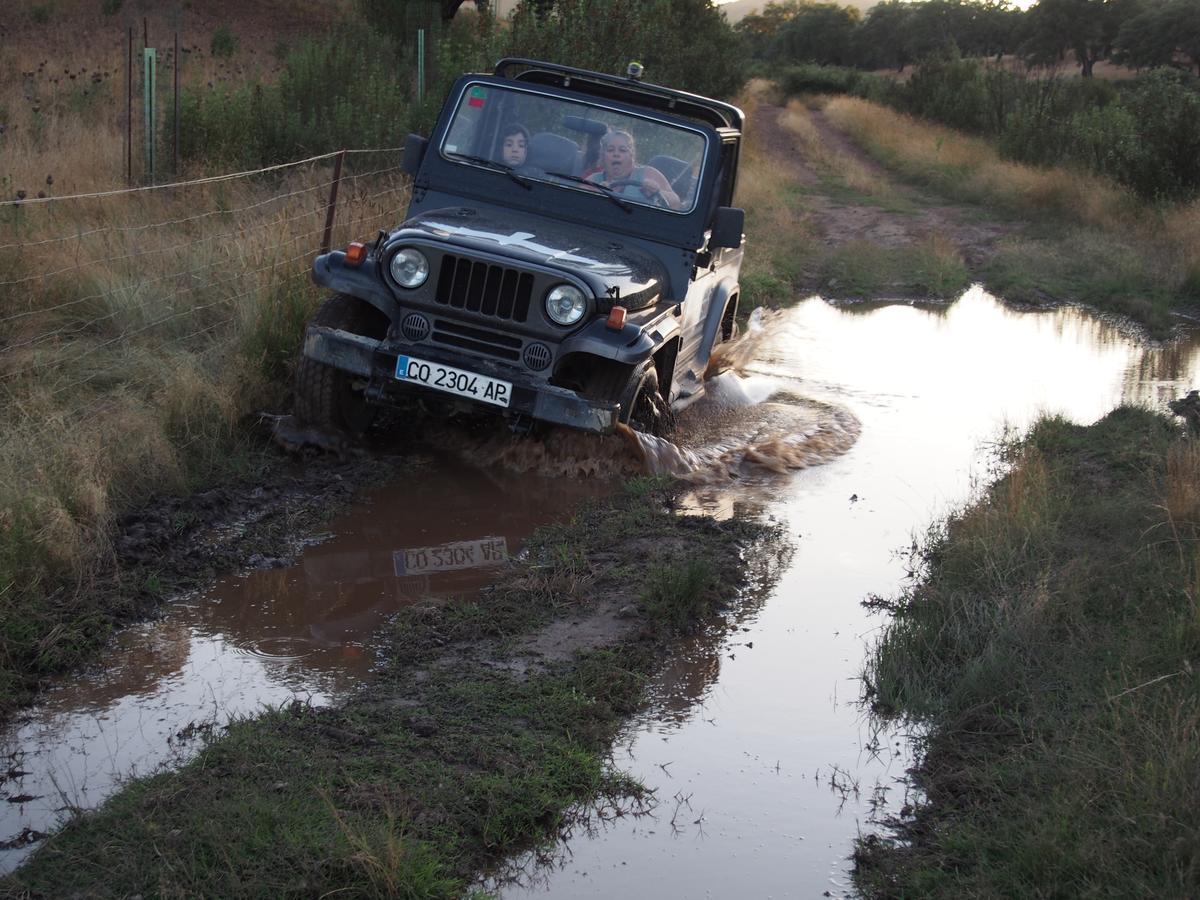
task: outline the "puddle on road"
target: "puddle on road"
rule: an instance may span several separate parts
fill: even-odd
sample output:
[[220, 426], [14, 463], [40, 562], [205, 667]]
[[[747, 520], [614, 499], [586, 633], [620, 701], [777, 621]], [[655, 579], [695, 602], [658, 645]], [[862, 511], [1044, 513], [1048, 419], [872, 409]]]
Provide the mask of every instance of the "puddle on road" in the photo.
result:
[[[629, 725], [614, 760], [658, 790], [658, 808], [648, 817], [603, 821], [555, 849], [550, 865], [528, 856], [513, 863], [524, 876], [501, 889], [509, 897], [548, 892], [557, 897], [840, 894], [848, 886], [847, 853], [875, 807], [901, 798], [906, 744], [895, 735], [873, 736], [855, 706], [863, 647], [880, 624], [859, 607], [865, 595], [894, 593], [905, 573], [901, 551], [930, 521], [964, 501], [986, 458], [981, 448], [1005, 423], [1022, 428], [1042, 409], [1090, 423], [1122, 399], [1161, 405], [1197, 378], [1199, 340], [1147, 349], [1118, 329], [1075, 310], [1015, 313], [976, 289], [949, 308], [873, 305], [840, 309], [812, 299], [778, 316], [765, 332], [738, 343], [711, 384], [713, 398], [683, 413], [678, 444], [616, 437], [602, 440], [563, 431], [540, 443], [446, 428], [429, 430], [439, 458], [456, 456], [466, 463], [440, 463], [375, 494], [330, 525], [335, 536], [306, 550], [296, 566], [224, 579], [212, 590], [172, 605], [165, 620], [127, 630], [113, 643], [102, 672], [56, 686], [0, 739], [0, 802], [0, 817], [0, 840], [53, 827], [70, 807], [95, 807], [124, 778], [187, 759], [209, 725], [297, 697], [316, 704], [331, 702], [368, 676], [378, 657], [372, 638], [395, 609], [427, 594], [471, 595], [538, 525], [567, 515], [583, 498], [612, 490], [608, 477], [635, 473], [644, 453], [656, 468], [685, 474], [697, 484], [684, 506], [712, 515], [771, 515], [788, 525], [797, 551], [772, 590], [744, 605], [732, 620], [682, 644], [654, 685], [652, 711]], [[32, 847], [0, 851], [0, 871], [16, 865]], [[4, 769], [26, 773], [4, 780]]]
[[124, 630], [105, 654], [104, 669], [51, 686], [38, 706], [23, 713], [0, 738], [0, 840], [20, 845], [0, 851], [0, 871], [8, 871], [36, 847], [18, 838], [52, 830], [73, 808], [90, 809], [104, 800], [123, 779], [184, 761], [198, 749], [206, 733], [234, 717], [298, 699], [318, 705], [327, 704], [367, 678], [379, 655], [372, 642], [392, 612], [425, 596], [469, 596], [488, 583], [538, 525], [567, 517], [582, 500], [613, 489], [599, 481], [570, 481], [448, 465], [414, 471], [410, 478], [377, 491], [330, 524], [333, 537], [306, 549], [295, 566], [224, 578], [211, 589], [169, 605], [164, 619]]
[[615, 817], [583, 813], [572, 837], [548, 851], [515, 859], [487, 884], [507, 900], [532, 896], [785, 897], [851, 894], [849, 855], [855, 835], [872, 828], [876, 812], [902, 806], [908, 747], [901, 734], [875, 734], [857, 706], [864, 649], [883, 622], [859, 605], [870, 593], [892, 595], [904, 581], [906, 548], [925, 527], [966, 500], [990, 463], [987, 447], [1006, 425], [1024, 429], [1043, 410], [1089, 424], [1123, 401], [1160, 407], [1200, 381], [1200, 334], [1167, 346], [1141, 346], [1120, 329], [1075, 309], [1018, 313], [973, 289], [951, 307], [873, 304], [839, 309], [814, 298], [785, 313], [744, 371], [758, 397], [782, 389], [833, 409], [848, 409], [861, 424], [861, 435], [845, 454], [789, 477], [743, 475], [735, 485], [701, 485], [688, 497], [685, 507], [723, 517], [759, 512], [784, 522], [795, 541], [795, 555], [767, 597], [755, 597], [736, 621], [686, 642], [651, 688], [656, 699], [651, 711], [629, 725], [614, 752], [613, 763], [656, 790], [657, 808], [649, 815]]

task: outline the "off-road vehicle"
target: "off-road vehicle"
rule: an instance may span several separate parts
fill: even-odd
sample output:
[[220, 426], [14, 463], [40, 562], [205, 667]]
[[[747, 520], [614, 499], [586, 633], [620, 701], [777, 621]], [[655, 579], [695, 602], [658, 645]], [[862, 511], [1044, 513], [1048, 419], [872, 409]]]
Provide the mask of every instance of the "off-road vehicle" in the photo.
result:
[[734, 332], [745, 213], [732, 207], [744, 114], [726, 103], [643, 82], [635, 63], [625, 77], [525, 59], [507, 58], [489, 74], [461, 76], [452, 87], [430, 139], [408, 135], [402, 165], [412, 178], [412, 199], [405, 222], [371, 242], [320, 255], [314, 262], [314, 281], [334, 291], [309, 322], [296, 380], [296, 415], [314, 425], [359, 433], [369, 424], [379, 405], [418, 402], [434, 414], [487, 410], [502, 414], [518, 432], [544, 421], [604, 433], [621, 421], [652, 432], [704, 393], [704, 373], [715, 345]]

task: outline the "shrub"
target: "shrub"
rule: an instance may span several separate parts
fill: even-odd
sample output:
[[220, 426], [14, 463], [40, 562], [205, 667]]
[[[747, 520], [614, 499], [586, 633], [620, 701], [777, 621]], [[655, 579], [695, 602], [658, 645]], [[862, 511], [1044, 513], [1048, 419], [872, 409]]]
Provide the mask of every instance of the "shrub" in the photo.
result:
[[1149, 198], [1176, 199], [1188, 198], [1200, 193], [1200, 79], [1185, 73], [1160, 68], [1146, 76], [1124, 101], [1134, 121], [1141, 152], [1139, 162], [1128, 175], [1129, 182], [1141, 195]]
[[106, 16], [114, 16], [119, 12], [123, 4], [123, 0], [102, 0], [101, 5], [101, 11]]
[[213, 57], [222, 57], [227, 58], [233, 55], [237, 47], [237, 40], [228, 26], [223, 24], [213, 32], [210, 44], [210, 52]]
[[397, 77], [400, 59], [393, 41], [364, 27], [356, 27], [319, 41], [307, 41], [288, 55], [277, 85], [257, 84], [222, 90], [184, 89], [181, 99], [181, 156], [246, 167], [262, 166], [346, 147], [397, 146], [410, 123], [407, 84]]
[[53, 14], [53, 9], [51, 5], [47, 4], [36, 4], [30, 8], [30, 18], [36, 24], [43, 25], [49, 23]]

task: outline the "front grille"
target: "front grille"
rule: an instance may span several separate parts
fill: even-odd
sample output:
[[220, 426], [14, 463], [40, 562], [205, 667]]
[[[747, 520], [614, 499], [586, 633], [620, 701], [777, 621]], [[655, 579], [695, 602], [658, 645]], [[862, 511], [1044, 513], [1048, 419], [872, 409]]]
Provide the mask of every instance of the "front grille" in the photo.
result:
[[435, 296], [436, 302], [454, 308], [516, 322], [525, 322], [528, 316], [534, 280], [533, 274], [446, 254], [442, 259]]
[[435, 319], [432, 341], [512, 361], [520, 361], [522, 341], [518, 338], [486, 329], [440, 319]]

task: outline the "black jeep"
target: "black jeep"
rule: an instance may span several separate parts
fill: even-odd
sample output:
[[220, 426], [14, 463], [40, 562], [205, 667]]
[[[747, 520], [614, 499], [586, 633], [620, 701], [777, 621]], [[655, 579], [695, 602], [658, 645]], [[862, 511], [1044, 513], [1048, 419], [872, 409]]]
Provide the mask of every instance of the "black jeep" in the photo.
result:
[[408, 136], [403, 166], [413, 179], [408, 219], [370, 244], [318, 256], [313, 279], [333, 291], [308, 324], [295, 384], [298, 417], [320, 426], [360, 433], [370, 422], [378, 405], [418, 401], [433, 412], [490, 410], [505, 415], [514, 431], [545, 421], [605, 433], [619, 422], [658, 432], [674, 412], [703, 396], [704, 374], [714, 346], [733, 333], [745, 214], [733, 206], [743, 112], [723, 102], [645, 83], [635, 63], [625, 78], [532, 60], [509, 58], [498, 63], [492, 75], [464, 75], [454, 84], [430, 139]]

